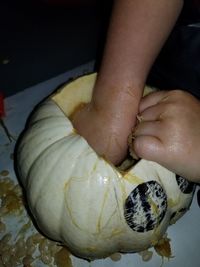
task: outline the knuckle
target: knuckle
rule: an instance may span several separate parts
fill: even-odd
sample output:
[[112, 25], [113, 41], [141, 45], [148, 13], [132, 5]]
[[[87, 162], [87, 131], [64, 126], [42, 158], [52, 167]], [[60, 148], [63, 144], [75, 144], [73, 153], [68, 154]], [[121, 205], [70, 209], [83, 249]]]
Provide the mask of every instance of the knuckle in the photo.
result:
[[174, 90], [169, 91], [169, 96], [173, 98], [172, 99], [180, 100], [181, 99], [185, 97], [187, 93], [183, 90], [178, 89], [174, 89]]

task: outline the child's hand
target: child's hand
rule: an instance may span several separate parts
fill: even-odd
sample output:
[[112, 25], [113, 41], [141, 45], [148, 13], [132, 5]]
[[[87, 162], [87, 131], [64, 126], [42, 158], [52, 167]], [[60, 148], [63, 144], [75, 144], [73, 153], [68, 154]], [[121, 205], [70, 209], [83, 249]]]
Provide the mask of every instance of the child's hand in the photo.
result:
[[161, 91], [153, 93], [143, 98], [140, 105], [140, 111], [141, 121], [136, 128], [134, 132], [134, 136], [133, 149], [137, 156], [154, 161], [162, 165], [185, 178], [195, 182], [200, 182], [200, 102], [193, 96], [181, 90], [176, 90], [172, 91]]
[[99, 110], [97, 109], [90, 103], [82, 109], [76, 113], [72, 120], [74, 127], [78, 132], [81, 135], [85, 138], [93, 149], [101, 156], [110, 161], [114, 164], [120, 163], [126, 156], [128, 152], [128, 137], [134, 125], [135, 120], [131, 118], [131, 123], [126, 118], [126, 112], [118, 112], [119, 110], [113, 113], [103, 109]]

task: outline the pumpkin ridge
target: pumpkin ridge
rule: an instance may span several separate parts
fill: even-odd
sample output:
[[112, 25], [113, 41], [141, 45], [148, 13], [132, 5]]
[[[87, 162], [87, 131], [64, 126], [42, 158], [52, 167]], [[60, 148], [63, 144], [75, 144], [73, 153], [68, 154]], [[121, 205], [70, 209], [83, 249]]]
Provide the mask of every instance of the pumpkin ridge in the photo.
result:
[[[57, 140], [49, 146], [44, 149], [33, 162], [31, 166], [27, 175], [27, 181], [29, 180], [29, 177], [32, 170], [33, 167], [34, 169], [34, 165], [38, 162], [36, 161], [40, 161], [40, 159], [43, 155], [43, 154], [47, 153], [48, 150], [52, 149], [52, 147], [57, 145], [58, 143], [63, 141], [64, 140], [69, 138], [74, 135], [74, 133], [70, 133], [72, 134], [63, 137]], [[29, 187], [29, 182], [27, 182], [27, 187], [28, 185]], [[65, 153], [66, 153], [66, 151], [62, 152]], [[59, 162], [59, 159], [58, 160]]]
[[[31, 126], [29, 129], [30, 130], [26, 132], [27, 136], [27, 139], [25, 135], [24, 138], [26, 138], [26, 142], [33, 142], [33, 140], [34, 138], [39, 136], [43, 134], [43, 133], [52, 129], [52, 126], [47, 126], [49, 127], [44, 129], [42, 128], [38, 129], [38, 131], [33, 134], [32, 133], [30, 137], [29, 131], [30, 132], [33, 132], [34, 129], [33, 128], [35, 125], [36, 127], [38, 123], [43, 123], [40, 121], [41, 120], [37, 121], [33, 124]], [[66, 129], [67, 128], [72, 125], [68, 124], [70, 125], [66, 127], [66, 120], [65, 120], [61, 123], [59, 122], [57, 126], [57, 127], [62, 128], [63, 128], [64, 125]], [[23, 151], [25, 144], [26, 146], [26, 143], [22, 143], [19, 148], [19, 151], [20, 153], [22, 149]], [[67, 135], [64, 136], [68, 136], [68, 134], [66, 133]]]
[[38, 105], [31, 114], [29, 119], [28, 122], [33, 124], [36, 121], [38, 121], [42, 119], [48, 119], [50, 116], [51, 118], [53, 113], [53, 117], [61, 116], [66, 117], [62, 110], [60, 108], [54, 101], [49, 98], [43, 102]]

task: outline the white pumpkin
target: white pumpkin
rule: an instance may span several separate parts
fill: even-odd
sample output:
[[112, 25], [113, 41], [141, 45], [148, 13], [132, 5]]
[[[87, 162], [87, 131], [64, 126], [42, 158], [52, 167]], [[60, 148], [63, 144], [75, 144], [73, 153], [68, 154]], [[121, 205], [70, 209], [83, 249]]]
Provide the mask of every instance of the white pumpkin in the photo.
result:
[[121, 172], [114, 166], [97, 155], [85, 140], [74, 129], [69, 118], [75, 109], [82, 103], [86, 103], [90, 101], [93, 88], [97, 74], [90, 74], [77, 79], [66, 85], [39, 105], [31, 117], [18, 146], [17, 153], [19, 174], [27, 195], [28, 205], [41, 231], [49, 237], [64, 244], [77, 256], [90, 259], [103, 258], [117, 252], [138, 252], [154, 245], [164, 234], [170, 224], [175, 222], [190, 206], [194, 190], [194, 186], [156, 163], [140, 159], [136, 164], [126, 171]]

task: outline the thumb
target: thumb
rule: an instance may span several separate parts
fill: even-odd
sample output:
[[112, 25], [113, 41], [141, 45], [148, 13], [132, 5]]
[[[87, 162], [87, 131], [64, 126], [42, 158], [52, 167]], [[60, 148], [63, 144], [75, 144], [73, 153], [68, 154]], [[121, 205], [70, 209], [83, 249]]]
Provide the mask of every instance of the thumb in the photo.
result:
[[161, 164], [162, 161], [165, 156], [163, 144], [157, 137], [151, 136], [139, 136], [134, 139], [132, 146], [132, 147], [135, 153], [139, 158], [143, 158], [144, 159], [154, 161]]

